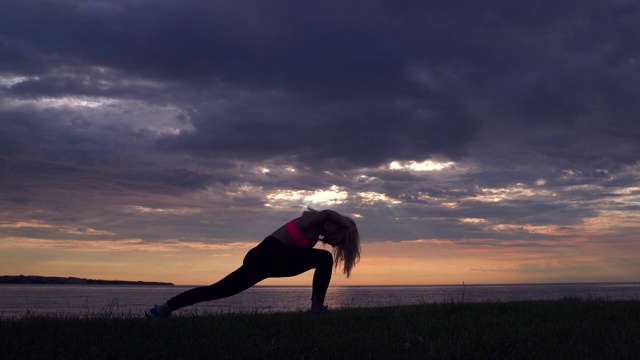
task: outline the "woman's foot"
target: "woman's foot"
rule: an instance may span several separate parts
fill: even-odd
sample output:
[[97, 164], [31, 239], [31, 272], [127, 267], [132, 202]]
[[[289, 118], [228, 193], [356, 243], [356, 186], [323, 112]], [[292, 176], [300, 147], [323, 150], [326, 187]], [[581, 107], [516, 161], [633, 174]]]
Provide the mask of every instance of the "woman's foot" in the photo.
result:
[[310, 309], [309, 308], [310, 313], [318, 313], [322, 311], [326, 306], [324, 306], [323, 301], [319, 301], [317, 297], [313, 295], [312, 299]]
[[161, 308], [156, 305], [154, 305], [154, 307], [150, 309], [145, 311], [145, 316], [150, 319], [153, 319], [168, 318], [171, 316], [171, 312], [162, 310]]
[[328, 308], [325, 304], [325, 306], [322, 306], [320, 310], [315, 312], [310, 309], [306, 312], [310, 315], [313, 316], [328, 316], [329, 312], [328, 313]]

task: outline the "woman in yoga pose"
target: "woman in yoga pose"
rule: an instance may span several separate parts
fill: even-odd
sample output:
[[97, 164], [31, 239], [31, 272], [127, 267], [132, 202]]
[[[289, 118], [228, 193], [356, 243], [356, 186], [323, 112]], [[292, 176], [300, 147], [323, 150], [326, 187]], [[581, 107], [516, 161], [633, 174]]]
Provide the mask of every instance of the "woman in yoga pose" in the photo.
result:
[[[204, 301], [209, 301], [232, 296], [245, 290], [265, 279], [275, 277], [289, 277], [298, 275], [312, 269], [316, 269], [313, 276], [311, 306], [308, 313], [315, 314], [324, 314], [327, 310], [324, 301], [335, 263], [335, 268], [341, 265], [344, 273], [348, 278], [360, 257], [359, 233], [355, 221], [332, 210], [317, 211], [310, 208], [300, 216], [283, 225], [246, 254], [242, 266], [216, 283], [209, 286], [190, 289], [170, 299], [166, 302], [144, 312], [148, 318], [169, 317], [172, 311]], [[333, 249], [333, 255], [327, 250], [313, 248], [318, 241], [331, 245]]]

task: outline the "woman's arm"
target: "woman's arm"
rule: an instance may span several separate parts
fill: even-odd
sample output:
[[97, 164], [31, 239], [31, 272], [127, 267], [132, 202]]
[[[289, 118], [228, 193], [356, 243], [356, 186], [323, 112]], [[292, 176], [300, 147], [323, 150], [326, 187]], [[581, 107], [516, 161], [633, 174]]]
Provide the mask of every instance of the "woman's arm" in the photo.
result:
[[349, 228], [355, 225], [350, 219], [333, 210], [325, 209], [327, 210], [315, 211], [311, 210], [303, 212], [303, 216], [298, 220], [298, 225], [303, 227], [310, 226], [320, 226], [327, 222], [330, 222], [342, 227]]

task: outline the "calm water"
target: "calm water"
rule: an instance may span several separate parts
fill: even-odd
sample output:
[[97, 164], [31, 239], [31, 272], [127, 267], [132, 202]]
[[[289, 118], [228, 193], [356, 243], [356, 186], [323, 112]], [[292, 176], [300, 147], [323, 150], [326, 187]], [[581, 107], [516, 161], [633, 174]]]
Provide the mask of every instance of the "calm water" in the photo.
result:
[[[366, 286], [330, 287], [325, 302], [332, 308], [385, 306], [455, 301], [468, 302], [530, 300], [554, 300], [568, 297], [591, 298], [611, 300], [640, 300], [640, 283], [598, 283], [594, 284], [534, 284], [512, 285], [464, 285], [412, 286]], [[164, 302], [169, 298], [192, 287], [188, 286], [116, 286], [102, 285], [98, 286], [82, 285], [12, 285], [0, 284], [0, 315], [6, 317], [21, 316], [30, 313], [44, 314], [142, 316], [144, 310], [155, 304]], [[233, 297], [199, 304], [179, 311], [189, 313], [270, 312], [304, 311], [310, 304], [311, 287], [257, 286]]]

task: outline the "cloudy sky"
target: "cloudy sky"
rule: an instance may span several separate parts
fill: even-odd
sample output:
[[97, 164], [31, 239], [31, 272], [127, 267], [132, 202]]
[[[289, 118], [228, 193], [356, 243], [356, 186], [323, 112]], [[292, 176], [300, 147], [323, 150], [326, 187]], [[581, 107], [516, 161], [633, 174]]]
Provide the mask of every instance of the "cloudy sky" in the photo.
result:
[[[347, 0], [324, 1], [236, 0], [86, 0], [26, 1], [0, 0], [0, 275], [24, 274], [173, 282], [177, 284], [209, 284], [238, 267], [246, 251], [307, 206], [335, 209], [356, 219], [362, 235], [362, 259], [349, 280], [337, 273], [333, 284], [451, 284], [601, 281], [638, 281], [640, 269], [640, 2], [632, 0], [538, 1], [490, 0], [419, 1]], [[293, 279], [269, 281], [265, 284], [310, 284], [310, 273]]]

